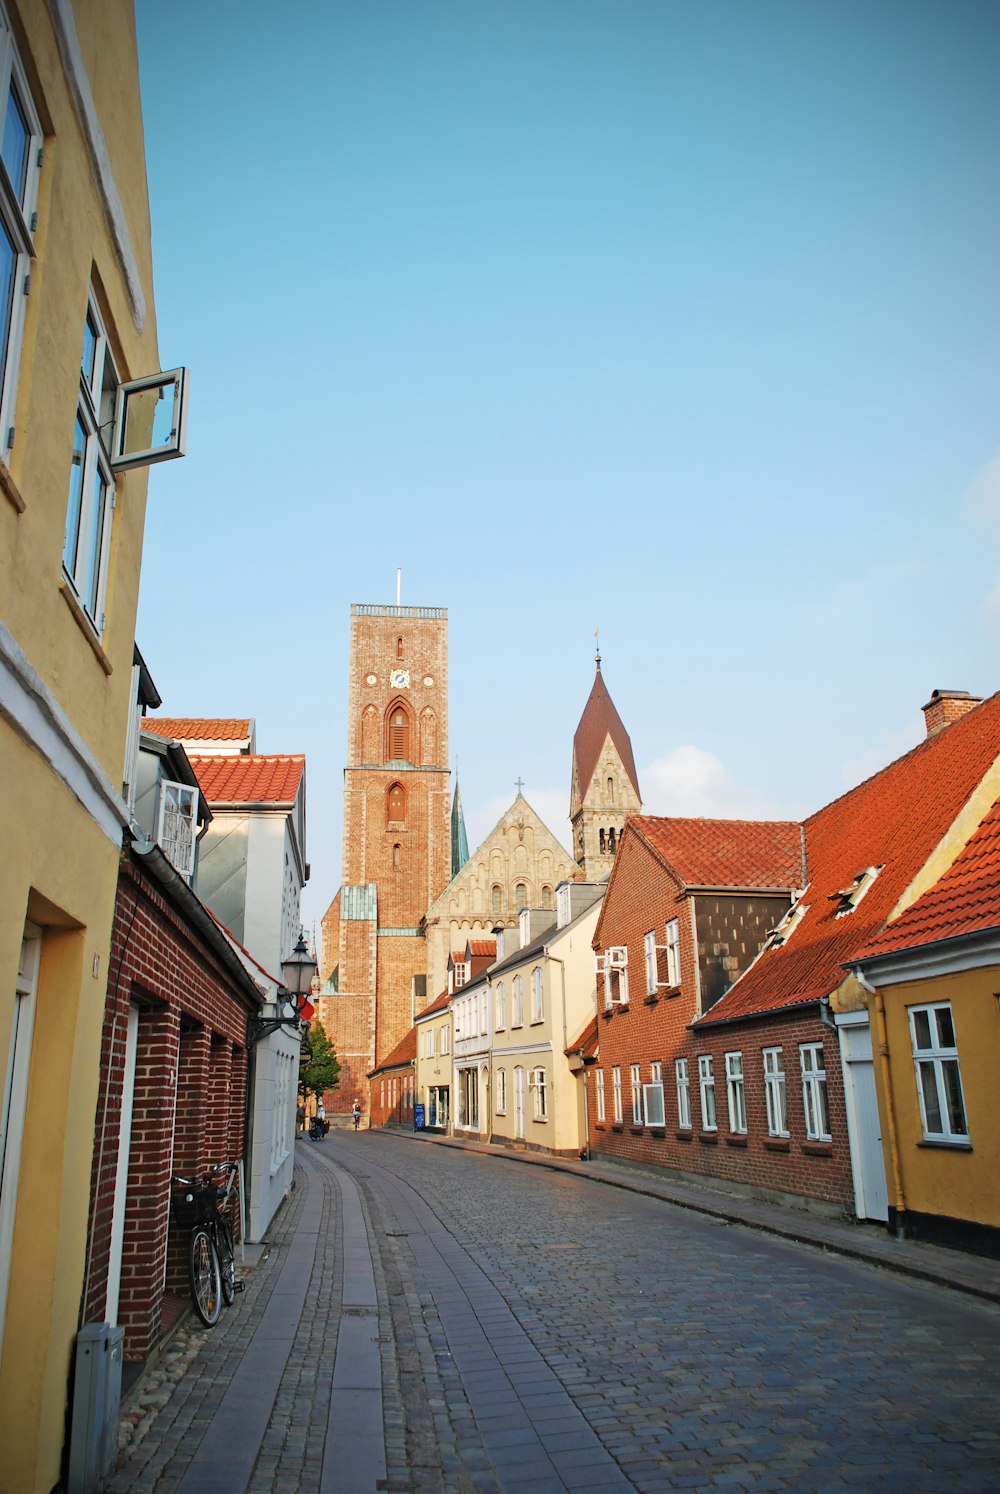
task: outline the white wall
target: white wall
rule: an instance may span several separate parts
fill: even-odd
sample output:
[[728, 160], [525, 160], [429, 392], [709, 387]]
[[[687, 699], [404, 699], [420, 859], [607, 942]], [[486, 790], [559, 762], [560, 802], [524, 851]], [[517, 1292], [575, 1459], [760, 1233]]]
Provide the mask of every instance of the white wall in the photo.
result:
[[[248, 1189], [250, 1202], [248, 1222], [249, 1240], [261, 1240], [281, 1203], [291, 1189], [294, 1155], [294, 1130], [299, 1068], [300, 1040], [297, 1029], [283, 1028], [257, 1041], [253, 1057], [254, 1069], [251, 1110], [251, 1132]], [[268, 1005], [262, 1011], [263, 1016], [278, 1015], [276, 1006]]]

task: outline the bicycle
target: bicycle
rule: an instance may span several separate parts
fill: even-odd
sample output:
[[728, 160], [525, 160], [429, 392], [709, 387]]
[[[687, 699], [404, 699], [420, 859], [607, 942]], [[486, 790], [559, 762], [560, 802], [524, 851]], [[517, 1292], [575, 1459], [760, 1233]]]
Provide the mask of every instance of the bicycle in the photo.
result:
[[[232, 1228], [225, 1211], [239, 1170], [239, 1163], [215, 1165], [202, 1179], [191, 1179], [178, 1175], [172, 1175], [171, 1209], [175, 1223], [191, 1230], [188, 1253], [188, 1271], [191, 1293], [196, 1312], [206, 1327], [213, 1327], [218, 1322], [223, 1304], [231, 1305], [237, 1292], [244, 1290], [244, 1283], [236, 1279], [234, 1246]], [[225, 1186], [219, 1186], [213, 1179], [220, 1172], [226, 1175]]]
[[325, 1137], [326, 1131], [326, 1127], [325, 1120], [318, 1116], [314, 1116], [310, 1124], [309, 1134], [312, 1141], [317, 1141], [321, 1140]]

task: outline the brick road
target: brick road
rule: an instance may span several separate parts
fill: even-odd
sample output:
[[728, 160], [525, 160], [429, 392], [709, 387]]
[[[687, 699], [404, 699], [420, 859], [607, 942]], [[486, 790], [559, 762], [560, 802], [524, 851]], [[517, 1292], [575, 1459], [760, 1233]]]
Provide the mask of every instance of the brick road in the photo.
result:
[[273, 1228], [271, 1253], [215, 1331], [185, 1327], [145, 1399], [147, 1429], [111, 1486], [115, 1494], [236, 1494], [246, 1489], [294, 1494], [368, 1489], [498, 1491], [661, 1489], [798, 1490], [1000, 1491], [1000, 1430], [995, 1413], [1000, 1351], [1000, 1308], [586, 1178], [374, 1133], [333, 1135], [319, 1146], [299, 1143], [300, 1185]]

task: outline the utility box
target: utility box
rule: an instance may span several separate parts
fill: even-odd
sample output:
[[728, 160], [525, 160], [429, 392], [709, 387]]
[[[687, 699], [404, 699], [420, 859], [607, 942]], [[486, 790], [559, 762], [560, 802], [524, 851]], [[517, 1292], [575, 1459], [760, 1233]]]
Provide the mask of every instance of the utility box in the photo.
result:
[[124, 1328], [105, 1323], [86, 1325], [79, 1333], [77, 1339], [67, 1494], [99, 1494], [117, 1462], [122, 1372]]

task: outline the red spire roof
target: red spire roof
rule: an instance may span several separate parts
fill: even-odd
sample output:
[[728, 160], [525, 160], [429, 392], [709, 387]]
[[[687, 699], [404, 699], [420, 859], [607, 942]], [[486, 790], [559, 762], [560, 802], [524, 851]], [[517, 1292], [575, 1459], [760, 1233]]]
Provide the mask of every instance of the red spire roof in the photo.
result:
[[251, 804], [262, 803], [291, 805], [294, 801], [304, 772], [305, 760], [304, 755], [201, 756], [189, 754], [189, 759], [205, 798], [211, 807], [227, 804]]
[[584, 797], [590, 784], [605, 740], [609, 735], [637, 795], [641, 799], [630, 739], [605, 685], [598, 656], [594, 683], [574, 736], [573, 751], [580, 796]]

